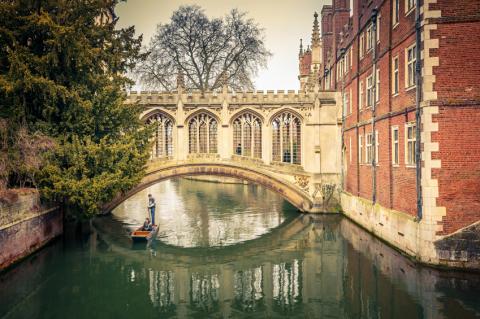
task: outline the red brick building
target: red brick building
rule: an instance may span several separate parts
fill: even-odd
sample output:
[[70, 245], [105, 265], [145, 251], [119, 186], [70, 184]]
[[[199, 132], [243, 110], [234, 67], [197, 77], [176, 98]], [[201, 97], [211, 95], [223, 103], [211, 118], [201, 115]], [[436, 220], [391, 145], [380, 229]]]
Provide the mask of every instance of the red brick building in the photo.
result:
[[394, 245], [428, 263], [449, 263], [468, 262], [471, 251], [465, 248], [462, 252], [447, 251], [438, 244], [480, 221], [480, 0], [333, 0], [332, 5], [324, 6], [321, 12], [321, 40], [322, 56], [317, 77], [321, 89], [343, 92], [343, 184], [342, 205], [346, 214]]

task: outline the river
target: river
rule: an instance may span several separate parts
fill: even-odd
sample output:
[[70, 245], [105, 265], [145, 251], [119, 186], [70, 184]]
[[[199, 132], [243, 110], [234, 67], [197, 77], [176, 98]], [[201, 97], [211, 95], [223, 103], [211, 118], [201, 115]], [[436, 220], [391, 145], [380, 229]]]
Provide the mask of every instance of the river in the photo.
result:
[[[67, 228], [64, 236], [0, 275], [0, 318], [382, 318], [480, 318], [480, 275], [441, 271], [417, 265], [341, 215], [304, 215], [275, 193], [257, 185], [223, 184], [182, 179], [173, 179], [156, 184], [126, 200], [108, 216], [96, 218], [89, 227]], [[149, 244], [131, 244], [128, 233], [142, 224], [147, 214], [146, 198], [149, 193], [155, 197], [157, 204], [156, 220], [160, 227], [157, 240]]]

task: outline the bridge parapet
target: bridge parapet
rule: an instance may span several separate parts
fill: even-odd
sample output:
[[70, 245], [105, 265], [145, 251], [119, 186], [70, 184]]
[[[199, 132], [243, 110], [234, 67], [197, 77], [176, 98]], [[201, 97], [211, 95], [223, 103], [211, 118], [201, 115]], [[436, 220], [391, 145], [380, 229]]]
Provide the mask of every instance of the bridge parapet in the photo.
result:
[[180, 100], [185, 104], [216, 104], [220, 105], [225, 102], [229, 104], [260, 104], [270, 103], [297, 104], [312, 103], [318, 98], [322, 103], [329, 104], [335, 104], [336, 96], [337, 93], [333, 91], [310, 92], [291, 90], [268, 90], [266, 91], [259, 90], [255, 91], [251, 91], [235, 92], [231, 91], [223, 92], [213, 92], [209, 91], [205, 92], [196, 91], [188, 92], [176, 91], [168, 92], [146, 91], [137, 92], [132, 90], [126, 97], [126, 103], [138, 103], [141, 105], [150, 105], [152, 104], [165, 105], [177, 104]]

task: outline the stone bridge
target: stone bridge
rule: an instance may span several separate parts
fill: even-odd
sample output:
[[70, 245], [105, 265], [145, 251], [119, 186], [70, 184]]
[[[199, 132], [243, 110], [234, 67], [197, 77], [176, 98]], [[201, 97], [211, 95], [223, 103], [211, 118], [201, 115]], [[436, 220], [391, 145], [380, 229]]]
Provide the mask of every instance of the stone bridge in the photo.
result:
[[315, 89], [309, 92], [280, 91], [231, 92], [225, 88], [220, 92], [186, 92], [180, 88], [174, 92], [130, 92], [125, 102], [142, 108], [141, 118], [146, 123], [155, 125], [155, 132], [152, 138], [152, 149], [146, 175], [136, 188], [116, 198], [106, 206], [104, 210], [111, 210], [128, 197], [159, 181], [178, 176], [205, 175], [217, 175], [234, 177], [260, 184], [278, 193], [303, 212], [323, 212], [336, 210], [338, 196], [338, 186], [340, 182], [341, 126], [341, 110], [338, 103], [339, 93]]

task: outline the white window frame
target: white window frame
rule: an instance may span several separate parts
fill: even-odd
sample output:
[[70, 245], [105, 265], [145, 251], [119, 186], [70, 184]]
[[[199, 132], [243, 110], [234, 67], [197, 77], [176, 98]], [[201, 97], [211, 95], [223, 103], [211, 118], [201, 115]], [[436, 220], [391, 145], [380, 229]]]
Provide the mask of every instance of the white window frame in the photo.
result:
[[380, 30], [381, 18], [381, 14], [378, 14], [376, 20], [376, 26], [377, 24], [376, 32], [376, 40], [377, 44], [380, 43]]
[[349, 162], [351, 165], [352, 161], [352, 139], [350, 135], [349, 140]]
[[[399, 94], [399, 59], [398, 55], [392, 58], [392, 95], [395, 96]], [[396, 61], [396, 65], [395, 64]]]
[[[416, 148], [416, 135], [415, 126], [416, 126], [415, 122], [410, 122], [405, 124], [405, 136], [404, 134], [405, 140], [405, 163], [406, 167], [416, 167], [416, 154], [415, 156]], [[409, 147], [410, 143], [412, 146], [412, 153], [413, 159], [414, 160], [410, 161], [409, 156]], [[409, 139], [408, 136], [408, 132], [409, 128], [412, 128], [412, 135], [413, 137]]]
[[373, 47], [373, 31], [372, 24], [371, 24], [367, 27], [366, 34], [366, 52], [369, 52]]
[[416, 2], [418, 0], [405, 0], [405, 13], [406, 17], [408, 15], [415, 10]]
[[375, 93], [375, 103], [377, 103], [379, 102], [380, 94], [380, 70], [378, 67], [376, 70], [376, 76]]
[[393, 2], [392, 9], [393, 11], [392, 18], [393, 16], [392, 20], [393, 26], [392, 24], [392, 29], [399, 25], [400, 15], [399, 17], [400, 7], [400, 0], [394, 0]]
[[350, 55], [349, 53], [350, 59], [350, 69], [353, 69], [353, 46], [351, 46], [350, 49]]
[[359, 42], [360, 40], [359, 46], [360, 50], [359, 54], [361, 60], [364, 56], [365, 45], [364, 41], [365, 35], [364, 37], [364, 32], [362, 32], [359, 39], [360, 39]]
[[366, 108], [372, 107], [373, 103], [373, 85], [374, 87], [373, 80], [373, 75], [367, 76], [366, 83], [365, 87], [366, 86], [365, 90], [366, 94], [366, 104], [365, 102]]
[[[392, 150], [392, 166], [399, 166], [400, 157], [399, 150], [399, 127], [397, 126], [392, 126], [391, 129]], [[397, 139], [395, 139], [395, 131], [397, 134]]]
[[352, 89], [350, 86], [349, 95], [349, 114], [352, 114], [353, 112], [353, 94]]
[[359, 164], [363, 164], [363, 135], [360, 134], [358, 137], [358, 160]]
[[[365, 134], [365, 163], [371, 165], [373, 157], [372, 158], [373, 152], [373, 135], [371, 132]], [[369, 141], [370, 138], [370, 143]]]
[[[415, 75], [416, 61], [416, 44], [413, 44], [405, 49], [405, 86], [406, 90], [413, 89], [416, 85], [415, 81], [416, 73]], [[412, 74], [411, 78], [413, 83], [410, 83], [410, 65], [411, 67]], [[412, 53], [412, 58], [413, 59], [409, 60], [409, 54], [410, 50]]]
[[361, 110], [363, 108], [364, 98], [363, 81], [364, 80], [360, 81], [359, 88], [359, 109]]
[[377, 129], [375, 132], [375, 162], [376, 166], [380, 166], [379, 165], [379, 133]]

